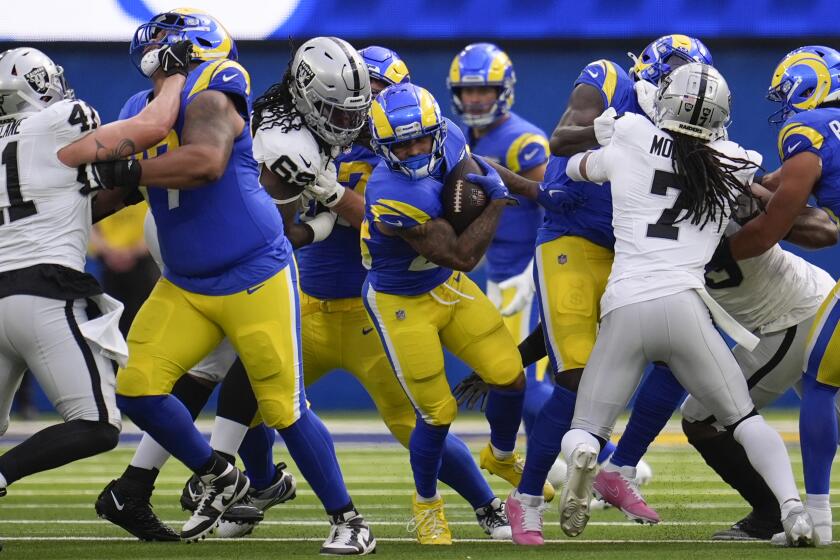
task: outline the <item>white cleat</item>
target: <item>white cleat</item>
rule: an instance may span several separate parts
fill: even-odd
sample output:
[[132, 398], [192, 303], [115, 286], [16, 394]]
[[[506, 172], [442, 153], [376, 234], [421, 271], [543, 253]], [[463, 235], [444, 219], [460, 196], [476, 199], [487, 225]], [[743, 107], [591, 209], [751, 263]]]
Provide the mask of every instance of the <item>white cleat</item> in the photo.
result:
[[826, 509], [810, 508], [806, 503], [805, 510], [810, 516], [813, 523], [815, 533], [818, 546], [829, 546], [832, 542], [832, 512], [830, 508]]
[[648, 484], [652, 481], [653, 477], [653, 471], [651, 467], [647, 462], [642, 459], [638, 463], [636, 467], [636, 471], [635, 482], [637, 486], [642, 486]]
[[561, 528], [566, 535], [572, 537], [578, 536], [585, 528], [590, 517], [590, 503], [594, 478], [596, 473], [598, 451], [590, 445], [585, 443], [577, 446], [572, 453], [568, 463], [568, 477], [562, 493], [559, 505]]
[[774, 535], [771, 539], [771, 544], [775, 546], [792, 547], [812, 547], [818, 545], [818, 538], [815, 531], [814, 524], [809, 514], [802, 505], [798, 505], [791, 510], [782, 522], [784, 532]]
[[547, 481], [553, 486], [555, 490], [559, 492], [564, 484], [567, 476], [567, 466], [565, 462], [562, 458], [557, 458], [548, 473], [547, 477]]

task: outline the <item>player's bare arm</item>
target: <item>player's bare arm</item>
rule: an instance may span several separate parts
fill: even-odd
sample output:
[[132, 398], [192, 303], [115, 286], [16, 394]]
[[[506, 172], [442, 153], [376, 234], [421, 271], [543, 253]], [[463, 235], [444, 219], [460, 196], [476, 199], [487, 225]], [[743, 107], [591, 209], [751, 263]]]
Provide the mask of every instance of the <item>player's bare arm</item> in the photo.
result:
[[[542, 165], [521, 175], [515, 173], [500, 164], [489, 160], [484, 160], [497, 171], [508, 189], [513, 193], [532, 200], [536, 200], [539, 192], [539, 182], [545, 171], [545, 165]], [[534, 177], [540, 175], [540, 180]]]
[[749, 222], [731, 238], [729, 243], [732, 256], [736, 261], [760, 255], [787, 236], [793, 227], [802, 210], [806, 205], [813, 188], [821, 174], [821, 161], [818, 155], [810, 152], [802, 152], [785, 161], [781, 169], [779, 187], [767, 205], [765, 212]]
[[599, 90], [589, 84], [578, 84], [574, 89], [568, 103], [567, 107], [551, 137], [549, 145], [552, 154], [558, 156], [569, 156], [598, 146], [593, 125], [594, 120], [605, 110], [604, 103]]
[[345, 220], [358, 231], [364, 218], [364, 198], [358, 193], [351, 189], [346, 189], [344, 194], [338, 202], [330, 208], [332, 211]]
[[470, 224], [459, 237], [451, 226], [446, 220], [438, 218], [409, 229], [396, 229], [380, 223], [375, 224], [385, 235], [397, 235], [404, 239], [413, 249], [430, 261], [438, 265], [466, 272], [471, 271], [480, 261], [491, 242], [503, 210], [510, 203], [506, 199], [491, 201], [479, 217]]
[[294, 249], [297, 249], [306, 245], [311, 244], [314, 240], [314, 230], [306, 224], [294, 222], [299, 208], [298, 200], [277, 206], [283, 218], [285, 234]]
[[[807, 205], [796, 218], [792, 227], [785, 240], [803, 248], [815, 250], [835, 245], [838, 241], [840, 234], [837, 227], [824, 210]], [[773, 197], [773, 193], [766, 189], [763, 185], [753, 184], [751, 188], [754, 195], [760, 200], [765, 207]]]
[[113, 122], [95, 129], [91, 133], [61, 149], [58, 153], [59, 160], [70, 168], [88, 163], [126, 158], [133, 154], [151, 147], [165, 138], [177, 119], [181, 92], [185, 82], [185, 76], [177, 74], [166, 78], [160, 93], [138, 115], [126, 120]]
[[172, 150], [161, 156], [141, 162], [143, 184], [172, 189], [187, 189], [199, 187], [219, 179], [223, 174], [227, 166], [234, 142], [245, 126], [245, 122], [236, 109], [233, 100], [224, 93], [213, 90], [205, 90], [197, 95], [187, 108], [182, 136], [182, 145], [176, 150]]

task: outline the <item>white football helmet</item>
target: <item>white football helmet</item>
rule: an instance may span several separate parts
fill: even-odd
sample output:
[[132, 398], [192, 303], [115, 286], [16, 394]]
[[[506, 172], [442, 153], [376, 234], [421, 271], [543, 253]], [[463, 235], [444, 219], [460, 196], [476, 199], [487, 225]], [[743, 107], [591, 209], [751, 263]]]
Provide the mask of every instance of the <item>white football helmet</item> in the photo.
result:
[[304, 43], [298, 48], [291, 65], [292, 82], [290, 90], [297, 110], [301, 113], [308, 127], [325, 142], [333, 146], [350, 145], [365, 125], [371, 101], [371, 90], [368, 69], [363, 59], [349, 43], [336, 37], [316, 37]]
[[713, 67], [703, 63], [693, 62], [678, 67], [661, 80], [654, 102], [655, 115], [654, 120], [655, 125], [662, 129], [681, 133], [708, 141], [722, 136], [729, 122], [731, 97], [728, 85], [722, 75]]
[[74, 97], [73, 90], [69, 89], [65, 81], [62, 67], [57, 65], [47, 56], [39, 50], [27, 46], [3, 51], [0, 55], [0, 116], [39, 111], [56, 102]]

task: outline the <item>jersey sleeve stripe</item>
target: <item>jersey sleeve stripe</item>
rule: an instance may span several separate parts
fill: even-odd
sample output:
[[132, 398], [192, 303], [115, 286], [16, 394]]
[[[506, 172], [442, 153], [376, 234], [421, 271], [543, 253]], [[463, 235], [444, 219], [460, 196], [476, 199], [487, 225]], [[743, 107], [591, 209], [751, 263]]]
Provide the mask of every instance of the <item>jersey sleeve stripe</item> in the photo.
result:
[[379, 199], [371, 208], [374, 218], [378, 220], [381, 215], [390, 214], [402, 215], [420, 224], [430, 221], [431, 217], [425, 212], [407, 203], [401, 201], [390, 199]]
[[526, 146], [533, 143], [537, 143], [544, 147], [547, 154], [548, 150], [548, 141], [543, 137], [534, 133], [525, 133], [517, 137], [507, 150], [505, 161], [505, 167], [515, 173], [519, 173], [522, 169], [519, 159], [519, 155]]
[[604, 82], [602, 86], [602, 90], [606, 96], [607, 106], [611, 105], [614, 97], [617, 81], [617, 73], [611, 62], [606, 60], [601, 60], [600, 62], [604, 69], [605, 73]]
[[820, 132], [813, 128], [800, 123], [791, 123], [783, 128], [779, 133], [778, 148], [780, 158], [784, 160], [784, 145], [788, 138], [793, 135], [799, 135], [803, 136], [809, 140], [815, 149], [820, 149], [824, 141], [824, 137]]
[[211, 81], [216, 69], [225, 61], [221, 60], [210, 64], [203, 69], [200, 75], [195, 82], [187, 97], [190, 98], [202, 91], [208, 88], [210, 81]]

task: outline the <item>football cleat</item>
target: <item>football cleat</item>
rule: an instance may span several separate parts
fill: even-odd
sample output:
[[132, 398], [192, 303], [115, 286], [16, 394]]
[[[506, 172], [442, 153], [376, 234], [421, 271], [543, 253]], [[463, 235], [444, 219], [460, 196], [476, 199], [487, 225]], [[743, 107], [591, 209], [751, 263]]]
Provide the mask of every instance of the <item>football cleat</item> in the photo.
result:
[[494, 540], [512, 540], [511, 528], [504, 504], [499, 498], [494, 498], [490, 503], [485, 506], [475, 510], [476, 517], [480, 527]]
[[558, 457], [551, 467], [547, 476], [547, 480], [556, 491], [560, 491], [566, 479], [567, 473], [567, 467], [565, 462], [562, 458]]
[[[223, 538], [237, 538], [249, 535], [263, 518], [262, 513], [276, 505], [296, 498], [296, 483], [292, 474], [284, 471], [288, 466], [283, 462], [276, 464], [276, 473], [274, 481], [270, 486], [262, 490], [257, 490], [252, 487], [248, 490], [248, 495], [238, 504], [234, 506], [223, 515], [218, 528], [218, 535]], [[244, 509], [260, 511], [259, 519], [247, 520], [243, 518]]]
[[331, 530], [329, 535], [322, 545], [320, 555], [364, 555], [376, 552], [376, 541], [369, 527], [362, 516], [354, 509], [331, 517]]
[[600, 470], [595, 477], [593, 488], [595, 495], [610, 504], [618, 508], [631, 520], [641, 523], [655, 524], [660, 522], [660, 518], [656, 511], [649, 507], [640, 493], [635, 483], [636, 475], [632, 467], [620, 467], [618, 471]]
[[771, 539], [771, 544], [776, 546], [793, 547], [812, 547], [818, 544], [813, 521], [808, 513], [802, 505], [796, 505], [781, 522], [785, 532], [774, 535]]
[[637, 486], [642, 486], [648, 484], [652, 481], [653, 477], [653, 471], [651, 467], [647, 462], [640, 459], [636, 467], [636, 472], [634, 480]]
[[805, 509], [812, 519], [818, 546], [827, 546], [831, 544], [832, 540], [832, 512], [830, 508], [826, 509], [822, 509], [810, 507], [806, 504]]
[[762, 540], [770, 540], [774, 534], [779, 533], [784, 534], [782, 524], [778, 518], [770, 519], [763, 519], [755, 515], [755, 512], [752, 512], [744, 518], [735, 523], [728, 529], [717, 532], [712, 536], [712, 540], [726, 540], [739, 541]]
[[418, 502], [416, 492], [413, 499], [413, 512], [414, 516], [407, 525], [407, 530], [416, 534], [417, 541], [423, 545], [452, 545], [452, 536], [444, 512], [444, 503], [441, 497], [432, 502]]
[[546, 507], [543, 497], [537, 496], [528, 496], [513, 490], [506, 502], [506, 509], [511, 525], [513, 542], [520, 545], [533, 546], [539, 546], [544, 544], [543, 532], [543, 513]]
[[[180, 541], [179, 535], [160, 520], [154, 512], [150, 500], [153, 488], [138, 485], [138, 491], [133, 495], [117, 490], [118, 480], [112, 480], [99, 495], [95, 503], [95, 509], [98, 516], [124, 529], [142, 541]], [[126, 480], [122, 483], [129, 484]]]
[[229, 462], [221, 474], [208, 473], [198, 477], [203, 486], [203, 493], [197, 507], [192, 516], [183, 526], [181, 536], [182, 540], [195, 541], [204, 537], [215, 528], [224, 513], [247, 494], [250, 484], [246, 476]]
[[180, 502], [182, 509], [186, 511], [194, 512], [203, 494], [203, 486], [197, 474], [192, 474], [186, 483], [181, 493]]
[[590, 502], [594, 477], [597, 466], [598, 451], [589, 444], [580, 444], [573, 451], [567, 463], [568, 469], [568, 477], [562, 493], [559, 505], [561, 528], [567, 536], [575, 537], [582, 533], [588, 523], [590, 515]]
[[[524, 461], [519, 453], [514, 453], [511, 457], [504, 459], [497, 459], [493, 453], [490, 443], [480, 452], [480, 467], [488, 472], [505, 480], [514, 487], [518, 487], [521, 480], [524, 465]], [[546, 502], [553, 501], [555, 494], [555, 490], [551, 483], [545, 481], [543, 488], [543, 495]]]

